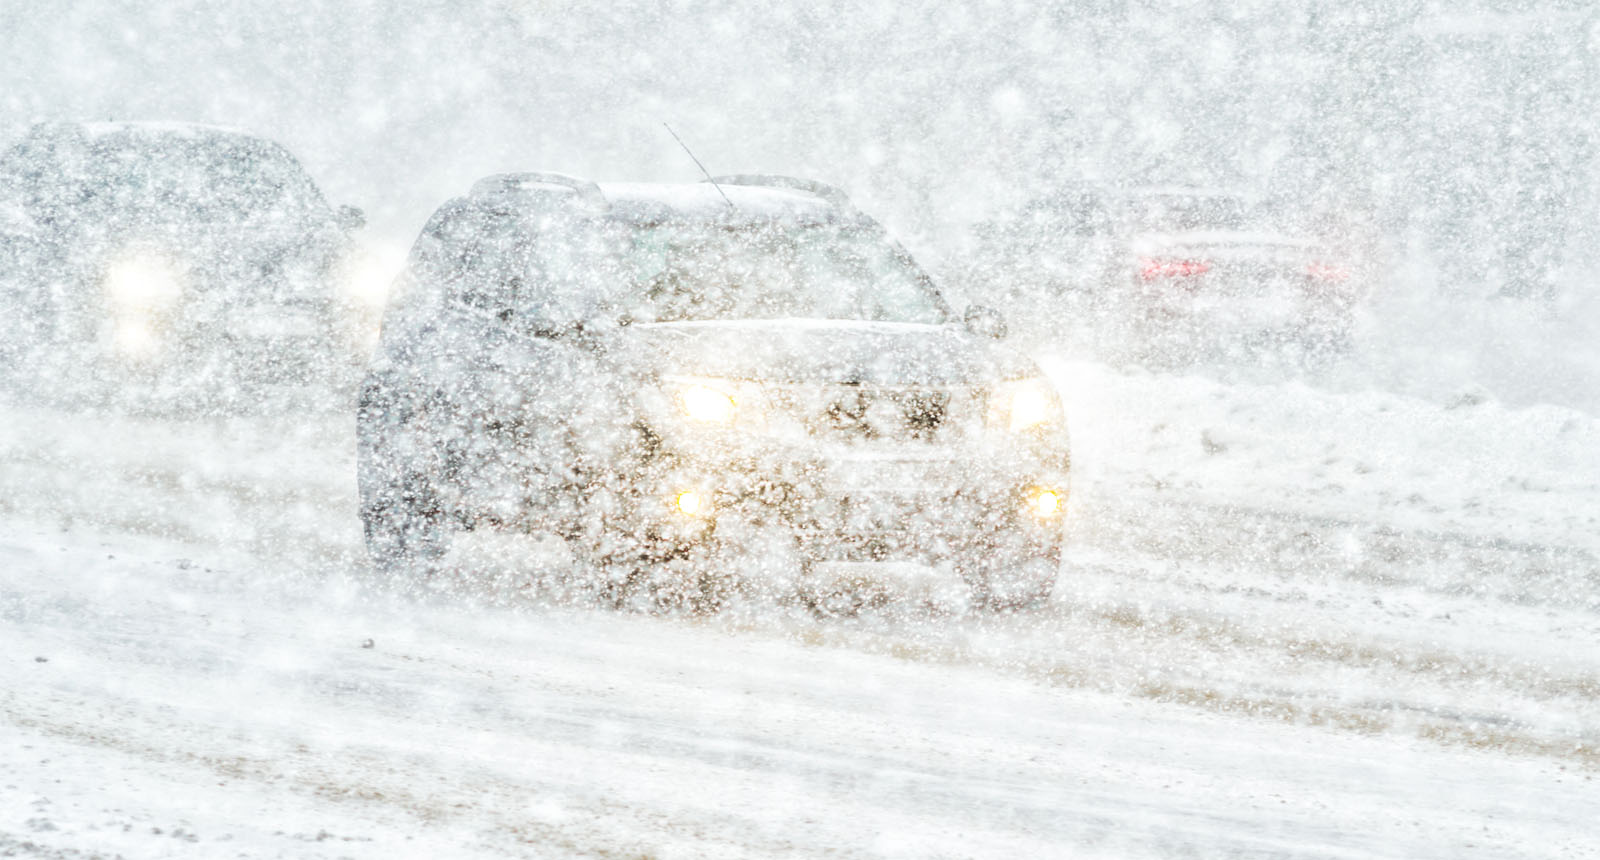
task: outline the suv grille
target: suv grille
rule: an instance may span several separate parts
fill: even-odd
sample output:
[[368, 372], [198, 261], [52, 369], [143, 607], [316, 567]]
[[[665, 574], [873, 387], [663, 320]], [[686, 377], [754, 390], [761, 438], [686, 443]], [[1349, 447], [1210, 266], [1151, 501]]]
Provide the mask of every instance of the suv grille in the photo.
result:
[[964, 389], [885, 386], [846, 383], [839, 384], [786, 387], [773, 393], [774, 407], [786, 419], [803, 427], [807, 435], [823, 440], [850, 443], [863, 443], [875, 441], [920, 442], [944, 441], [955, 435], [968, 416], [976, 414], [973, 395]]

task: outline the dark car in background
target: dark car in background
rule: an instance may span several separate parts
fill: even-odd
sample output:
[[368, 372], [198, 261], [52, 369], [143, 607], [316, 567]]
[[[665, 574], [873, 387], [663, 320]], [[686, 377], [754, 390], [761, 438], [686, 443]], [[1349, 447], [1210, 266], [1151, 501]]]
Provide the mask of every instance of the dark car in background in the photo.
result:
[[424, 578], [450, 571], [457, 549], [508, 535], [551, 536], [571, 553], [555, 584], [624, 601], [634, 594], [678, 595], [697, 607], [749, 593], [795, 596], [827, 609], [889, 599], [902, 587], [935, 591], [964, 605], [1013, 606], [1044, 599], [1058, 577], [1069, 472], [1064, 416], [1056, 392], [1029, 360], [998, 342], [1004, 323], [980, 307], [958, 316], [906, 251], [832, 187], [784, 177], [738, 176], [700, 184], [600, 184], [553, 174], [517, 174], [488, 178], [435, 212], [414, 247], [362, 392], [358, 423], [361, 510], [369, 550], [379, 569], [400, 578]]
[[[0, 368], [18, 368], [27, 354], [23, 344], [38, 340], [40, 322], [30, 316], [24, 318], [24, 302], [26, 274], [32, 270], [40, 256], [38, 229], [18, 201], [0, 198]], [[5, 372], [0, 370], [0, 378], [4, 378]]]
[[1083, 184], [1031, 201], [1016, 215], [984, 226], [976, 274], [1001, 304], [1018, 316], [1038, 321], [1034, 335], [1047, 338], [1073, 326], [1097, 326], [1114, 333], [1134, 355], [1188, 355], [1229, 348], [1290, 345], [1310, 351], [1342, 350], [1348, 345], [1355, 307], [1365, 289], [1358, 264], [1321, 240], [1278, 225], [1292, 223], [1294, 216], [1270, 212], [1241, 193], [1187, 186], [1119, 187]]
[[361, 282], [351, 235], [364, 221], [359, 209], [330, 206], [296, 159], [281, 145], [239, 132], [191, 123], [40, 123], [0, 156], [0, 204], [9, 225], [0, 263], [7, 336], [27, 385], [44, 389], [138, 392], [151, 396], [164, 389], [212, 399], [257, 385], [322, 383], [354, 372], [370, 344], [386, 285]]

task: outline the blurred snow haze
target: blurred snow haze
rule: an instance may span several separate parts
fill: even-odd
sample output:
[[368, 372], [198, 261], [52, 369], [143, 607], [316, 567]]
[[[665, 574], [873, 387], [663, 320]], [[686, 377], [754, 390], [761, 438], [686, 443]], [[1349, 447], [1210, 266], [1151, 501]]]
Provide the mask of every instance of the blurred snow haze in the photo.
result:
[[611, 857], [1600, 858], [1600, 2], [1592, 0], [1068, 0], [1064, 2], [761, 0], [0, 0], [0, 857]]
[[1590, 118], [1600, 109], [1600, 19], [1586, 3], [1543, 0], [1147, 2], [877, 4], [457, 2], [168, 2], [10, 0], [0, 10], [0, 139], [43, 119], [180, 119], [233, 126], [277, 140], [301, 157], [332, 199], [365, 207], [378, 231], [404, 245], [433, 205], [488, 173], [534, 167], [608, 179], [695, 180], [700, 175], [660, 126], [670, 121], [714, 172], [766, 172], [818, 177], [844, 187], [939, 269], [968, 239], [967, 228], [1064, 181], [1194, 182], [1247, 188], [1348, 230], [1352, 244], [1377, 257], [1387, 275], [1375, 302], [1376, 354], [1361, 365], [1380, 384], [1438, 397], [1478, 384], [1500, 399], [1600, 408], [1600, 357], [1596, 353], [1597, 148]]

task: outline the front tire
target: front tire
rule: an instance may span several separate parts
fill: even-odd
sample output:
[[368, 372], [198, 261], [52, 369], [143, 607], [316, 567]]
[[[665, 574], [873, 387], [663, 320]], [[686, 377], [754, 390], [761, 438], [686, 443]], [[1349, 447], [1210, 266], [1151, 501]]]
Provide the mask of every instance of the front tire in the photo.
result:
[[1040, 545], [991, 548], [985, 551], [970, 552], [961, 562], [959, 567], [974, 595], [973, 608], [994, 612], [1023, 610], [1048, 603], [1058, 582], [1063, 550], [1059, 541], [1050, 541]]
[[444, 519], [441, 505], [428, 477], [402, 462], [396, 448], [394, 436], [404, 416], [399, 413], [393, 393], [381, 381], [370, 379], [361, 386], [357, 422], [357, 464], [359, 500], [365, 546], [379, 575], [408, 585], [427, 578], [445, 552]]

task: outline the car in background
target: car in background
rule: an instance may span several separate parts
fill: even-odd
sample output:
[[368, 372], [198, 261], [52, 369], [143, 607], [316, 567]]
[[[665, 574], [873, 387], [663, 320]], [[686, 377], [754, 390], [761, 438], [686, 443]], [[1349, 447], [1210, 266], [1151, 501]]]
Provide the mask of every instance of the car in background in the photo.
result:
[[164, 388], [212, 399], [264, 384], [313, 384], [353, 375], [374, 335], [386, 284], [367, 279], [351, 237], [365, 219], [354, 207], [332, 208], [295, 158], [278, 144], [240, 132], [189, 123], [56, 123], [37, 124], [0, 156], [0, 206], [10, 225], [0, 258], [6, 333], [29, 387], [152, 393]]
[[[24, 316], [24, 298], [26, 291], [24, 272], [29, 271], [39, 257], [37, 228], [18, 203], [0, 199], [0, 368], [17, 368], [24, 359], [23, 343], [37, 339], [36, 322], [31, 314]], [[6, 375], [0, 370], [0, 379]]]
[[1319, 240], [1273, 226], [1288, 220], [1271, 216], [1240, 193], [1183, 186], [1117, 188], [1085, 184], [1032, 201], [1016, 216], [986, 227], [979, 273], [1018, 314], [1042, 322], [1040, 336], [1052, 336], [1057, 325], [1090, 325], [1114, 331], [1134, 355], [1183, 355], [1240, 347], [1292, 345], [1310, 351], [1340, 350], [1348, 346], [1355, 307], [1363, 291], [1356, 266]]
[[839, 612], [911, 592], [967, 606], [1016, 606], [1044, 599], [1054, 587], [1060, 562], [1069, 473], [1065, 420], [1055, 391], [1031, 361], [1002, 344], [1003, 322], [982, 307], [955, 314], [923, 269], [880, 226], [830, 186], [787, 177], [735, 176], [697, 184], [599, 184], [555, 173], [489, 176], [435, 212], [415, 244], [360, 397], [358, 479], [367, 546], [378, 569], [410, 583], [451, 570], [459, 549], [509, 536], [552, 536], [575, 560], [553, 579], [557, 586], [622, 602], [644, 593], [706, 608], [737, 595], [767, 594]]

